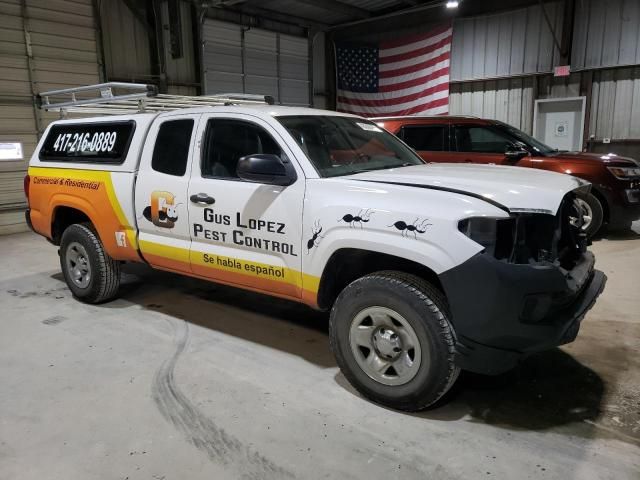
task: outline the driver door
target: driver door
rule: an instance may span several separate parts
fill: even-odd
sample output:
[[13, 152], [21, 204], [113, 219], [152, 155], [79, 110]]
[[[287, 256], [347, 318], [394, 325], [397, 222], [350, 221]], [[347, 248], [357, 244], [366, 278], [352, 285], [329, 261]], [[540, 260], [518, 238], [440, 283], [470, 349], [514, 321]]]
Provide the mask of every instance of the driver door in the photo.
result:
[[[302, 276], [301, 272], [302, 254], [302, 220], [305, 180], [303, 173], [286, 143], [267, 122], [248, 114], [203, 114], [199, 128], [188, 195], [191, 248], [190, 259], [192, 271], [199, 276], [218, 282], [298, 300], [302, 294]], [[238, 177], [236, 170], [239, 158], [253, 154], [274, 154], [288, 157], [296, 168], [297, 180], [289, 186], [280, 186], [244, 181]]]

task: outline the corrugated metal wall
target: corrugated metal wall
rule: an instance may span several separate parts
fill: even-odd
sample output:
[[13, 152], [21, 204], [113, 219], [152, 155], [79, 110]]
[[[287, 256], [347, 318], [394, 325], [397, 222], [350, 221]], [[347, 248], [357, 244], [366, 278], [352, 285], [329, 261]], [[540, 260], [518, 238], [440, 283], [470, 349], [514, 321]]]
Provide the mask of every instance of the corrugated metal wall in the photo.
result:
[[567, 77], [556, 77], [546, 75], [505, 80], [456, 83], [451, 85], [450, 100], [450, 113], [457, 114], [473, 115], [505, 121], [531, 134], [534, 102], [536, 98], [564, 98], [584, 96], [589, 76], [593, 75], [589, 115], [588, 136], [594, 135], [597, 143], [607, 138], [614, 142], [622, 140], [640, 140], [640, 66], [623, 68], [598, 70], [593, 72], [576, 72]]
[[205, 73], [205, 92], [209, 93], [242, 91], [243, 80], [242, 51], [242, 35], [241, 28], [235, 24], [215, 20], [207, 19], [203, 26], [203, 41], [204, 45], [202, 62]]
[[[464, 83], [452, 83], [450, 90], [450, 113], [455, 114], [466, 114], [503, 120], [531, 134], [534, 103], [537, 98], [565, 98], [591, 95], [589, 99], [587, 137], [594, 136], [596, 150], [601, 147], [608, 151], [622, 150], [640, 157], [640, 150], [637, 143], [599, 144], [605, 138], [615, 141], [640, 140], [640, 66], [627, 66], [640, 64], [640, 0], [577, 0], [576, 5], [571, 64], [572, 74], [568, 77], [555, 77], [549, 74], [560, 58], [539, 5], [502, 14], [455, 20], [454, 25], [451, 74], [452, 81], [466, 80]], [[564, 2], [545, 3], [545, 7], [560, 37]], [[511, 76], [511, 79], [471, 81], [497, 76]]]
[[614, 140], [640, 139], [640, 67], [630, 67], [611, 70], [601, 70], [594, 73], [592, 92], [592, 113], [590, 118], [589, 133], [595, 135], [597, 141], [607, 137]]
[[[155, 83], [159, 81], [159, 73], [154, 74], [151, 59], [158, 55], [156, 51], [151, 50], [148, 27], [144, 12], [133, 13], [124, 0], [100, 0], [100, 13], [104, 42], [104, 50], [107, 78], [111, 80]], [[180, 4], [180, 11], [182, 42], [182, 57], [175, 59], [171, 57], [168, 2], [161, 2], [159, 8], [163, 26], [162, 30], [165, 71], [168, 93], [186, 95], [196, 95], [199, 81], [199, 73], [196, 66], [199, 53], [195, 47], [191, 3], [183, 0]]]
[[290, 105], [310, 105], [308, 39], [255, 28], [249, 28], [234, 24], [211, 19], [206, 19], [203, 28], [203, 37], [204, 43], [203, 64], [206, 82], [205, 91], [210, 94], [227, 92], [264, 94], [274, 96], [277, 102]]
[[[451, 81], [484, 79], [536, 73], [551, 72], [559, 57], [559, 53], [554, 44], [552, 34], [544, 18], [540, 5], [536, 5], [531, 7], [493, 15], [457, 19], [454, 21], [451, 60]], [[543, 5], [559, 37], [562, 31], [563, 2], [551, 2]]]
[[123, 0], [100, 0], [99, 5], [104, 44], [103, 44], [107, 76], [110, 79], [114, 79], [134, 81], [143, 81], [151, 75], [151, 53], [149, 43], [149, 36], [142, 19], [135, 16]]
[[538, 77], [538, 91], [537, 98], [541, 99], [550, 98], [565, 98], [583, 96], [585, 92], [581, 91], [582, 73], [572, 73], [571, 75], [566, 77], [542, 76]]
[[309, 40], [304, 37], [298, 37], [282, 34], [278, 34], [279, 38], [279, 73], [280, 81], [279, 94], [281, 103], [289, 105], [311, 105], [310, 92], [310, 75]]
[[180, 11], [182, 42], [183, 45], [181, 58], [172, 58], [170, 48], [170, 34], [168, 25], [169, 19], [168, 2], [163, 2], [162, 7], [163, 36], [165, 57], [166, 73], [169, 93], [185, 95], [196, 95], [199, 82], [199, 74], [196, 67], [197, 57], [199, 53], [194, 47], [194, 34], [192, 22], [192, 17], [191, 2], [182, 1], [180, 4]]
[[0, 110], [0, 141], [18, 141], [23, 143], [24, 157], [23, 161], [0, 162], [0, 233], [24, 229], [24, 215], [20, 209], [25, 201], [22, 189], [22, 180], [30, 157], [36, 144], [38, 135], [56, 115], [34, 111], [32, 93], [53, 89], [100, 82], [100, 68], [97, 52], [97, 43], [92, 4], [92, 0], [0, 0]]
[[640, 64], [640, 0], [581, 0], [576, 2], [576, 8], [572, 52], [572, 69], [600, 68], [605, 67]]
[[313, 75], [312, 81], [313, 91], [313, 100], [312, 105], [317, 108], [327, 108], [328, 102], [327, 82], [326, 81], [327, 70], [326, 45], [326, 34], [322, 32], [318, 32], [312, 39], [313, 45], [312, 65]]
[[452, 84], [450, 88], [450, 114], [470, 115], [503, 121], [531, 134], [532, 127], [534, 88], [534, 79], [530, 77], [522, 78], [504, 79]]

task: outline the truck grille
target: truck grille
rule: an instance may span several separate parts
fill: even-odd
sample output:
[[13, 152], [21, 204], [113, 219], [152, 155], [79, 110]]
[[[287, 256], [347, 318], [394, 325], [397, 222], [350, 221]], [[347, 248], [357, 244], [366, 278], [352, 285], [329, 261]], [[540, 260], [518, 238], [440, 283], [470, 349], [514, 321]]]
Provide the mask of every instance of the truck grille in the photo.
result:
[[583, 223], [583, 215], [581, 209], [577, 203], [575, 194], [571, 193], [565, 196], [556, 216], [541, 214], [519, 214], [501, 222], [498, 226], [495, 253], [496, 258], [519, 264], [555, 264], [566, 270], [571, 270], [580, 259], [586, 250], [587, 242], [586, 235], [582, 229]]

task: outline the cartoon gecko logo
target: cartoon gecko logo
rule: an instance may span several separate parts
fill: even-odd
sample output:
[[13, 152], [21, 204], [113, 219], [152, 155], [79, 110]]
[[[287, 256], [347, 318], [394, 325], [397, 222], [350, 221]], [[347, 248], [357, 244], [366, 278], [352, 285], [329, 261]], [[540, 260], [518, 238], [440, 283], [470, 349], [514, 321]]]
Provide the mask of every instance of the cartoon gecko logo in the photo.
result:
[[153, 223], [155, 226], [163, 228], [173, 228], [178, 219], [177, 212], [177, 205], [175, 203], [175, 197], [172, 193], [164, 191], [153, 191], [151, 195], [151, 205], [146, 207], [143, 211], [144, 218]]

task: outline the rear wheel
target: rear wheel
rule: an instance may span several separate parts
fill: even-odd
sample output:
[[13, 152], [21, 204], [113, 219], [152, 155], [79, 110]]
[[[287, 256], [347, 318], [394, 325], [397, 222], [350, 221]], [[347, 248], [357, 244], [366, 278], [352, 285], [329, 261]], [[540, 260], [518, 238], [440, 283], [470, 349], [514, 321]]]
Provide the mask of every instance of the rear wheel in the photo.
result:
[[449, 320], [448, 307], [440, 291], [419, 277], [399, 272], [385, 271], [365, 276], [353, 282], [342, 291], [335, 303], [331, 313], [330, 326], [331, 345], [343, 374], [359, 392], [371, 400], [396, 409], [414, 411], [430, 406], [443, 396], [454, 383], [459, 373], [459, 368], [454, 365], [454, 335]]
[[76, 298], [88, 303], [98, 303], [106, 301], [114, 297], [118, 290], [120, 282], [120, 265], [107, 254], [97, 235], [86, 224], [75, 224], [70, 226], [63, 232], [60, 247], [60, 261], [63, 274], [68, 287]]
[[585, 196], [581, 196], [577, 198], [577, 202], [583, 212], [583, 217], [584, 223], [582, 227], [588, 237], [592, 237], [599, 231], [602, 226], [604, 218], [604, 214], [603, 207], [597, 197], [590, 193]]

